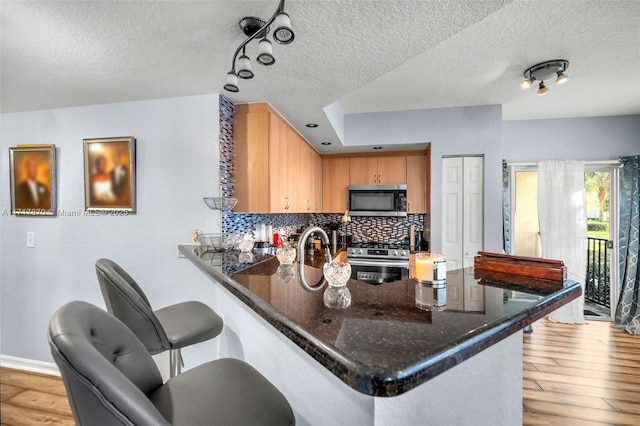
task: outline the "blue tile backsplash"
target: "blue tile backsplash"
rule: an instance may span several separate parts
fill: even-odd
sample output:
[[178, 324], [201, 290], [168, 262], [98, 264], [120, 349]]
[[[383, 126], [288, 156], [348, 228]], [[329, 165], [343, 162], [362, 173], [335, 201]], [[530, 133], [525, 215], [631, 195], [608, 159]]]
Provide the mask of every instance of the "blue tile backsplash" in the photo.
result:
[[[286, 237], [301, 227], [316, 225], [326, 229], [330, 223], [340, 222], [341, 214], [265, 214], [241, 213], [232, 211], [223, 213], [222, 224], [223, 232], [245, 233], [252, 232], [255, 228], [256, 224], [263, 223], [273, 226], [274, 231]], [[352, 235], [353, 241], [382, 241], [392, 243], [401, 243], [408, 236], [410, 225], [415, 225], [416, 229], [426, 229], [425, 235], [429, 240], [429, 215], [409, 215], [405, 218], [389, 217], [353, 217], [351, 222], [340, 225], [339, 234]], [[234, 106], [232, 102], [223, 95], [219, 95], [219, 105], [220, 133], [219, 137], [220, 155], [220, 181], [223, 196], [232, 197], [234, 193], [233, 188], [233, 124]]]

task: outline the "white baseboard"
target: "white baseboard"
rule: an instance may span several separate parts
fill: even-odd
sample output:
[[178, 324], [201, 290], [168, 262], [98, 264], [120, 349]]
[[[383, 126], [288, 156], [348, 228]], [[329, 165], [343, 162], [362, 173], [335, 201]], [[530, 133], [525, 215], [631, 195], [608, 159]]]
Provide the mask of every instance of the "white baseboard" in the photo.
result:
[[2, 367], [26, 371], [48, 375], [61, 376], [60, 372], [56, 364], [23, 358], [0, 354], [0, 366]]

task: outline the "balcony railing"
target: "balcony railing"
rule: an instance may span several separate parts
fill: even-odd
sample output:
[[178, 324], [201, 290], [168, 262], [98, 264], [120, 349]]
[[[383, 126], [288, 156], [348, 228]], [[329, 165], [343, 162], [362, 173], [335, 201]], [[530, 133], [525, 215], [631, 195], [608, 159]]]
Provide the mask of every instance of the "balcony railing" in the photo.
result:
[[590, 302], [605, 307], [610, 307], [610, 270], [608, 254], [608, 240], [588, 237], [587, 265], [585, 291], [585, 301]]

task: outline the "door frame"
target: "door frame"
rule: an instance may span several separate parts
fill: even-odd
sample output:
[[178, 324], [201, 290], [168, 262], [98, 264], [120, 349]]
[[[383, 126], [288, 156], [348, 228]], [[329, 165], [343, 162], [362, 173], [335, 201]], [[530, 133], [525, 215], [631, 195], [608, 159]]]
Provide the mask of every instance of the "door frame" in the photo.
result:
[[[613, 242], [610, 254], [610, 314], [607, 320], [611, 320], [614, 318], [619, 296], [619, 195], [619, 169], [621, 165], [620, 161], [616, 160], [607, 160], [603, 161], [585, 161], [585, 172], [591, 172], [606, 171], [610, 172], [609, 203], [609, 214], [610, 229], [609, 240]], [[509, 180], [510, 184], [509, 193], [510, 200], [509, 207], [509, 214], [512, 221], [515, 216], [515, 172], [527, 172], [538, 171], [538, 166], [537, 162], [515, 162], [513, 163], [507, 163], [509, 170]], [[512, 240], [509, 254], [513, 254], [515, 246]], [[509, 238], [514, 238], [512, 233]]]

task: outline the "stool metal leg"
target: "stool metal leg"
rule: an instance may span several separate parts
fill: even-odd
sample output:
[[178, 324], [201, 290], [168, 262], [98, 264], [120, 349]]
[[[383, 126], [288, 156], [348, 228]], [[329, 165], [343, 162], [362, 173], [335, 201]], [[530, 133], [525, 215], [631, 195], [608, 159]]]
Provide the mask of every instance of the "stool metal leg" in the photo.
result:
[[181, 351], [180, 349], [171, 349], [170, 352], [170, 377], [174, 377], [181, 373], [182, 360]]

